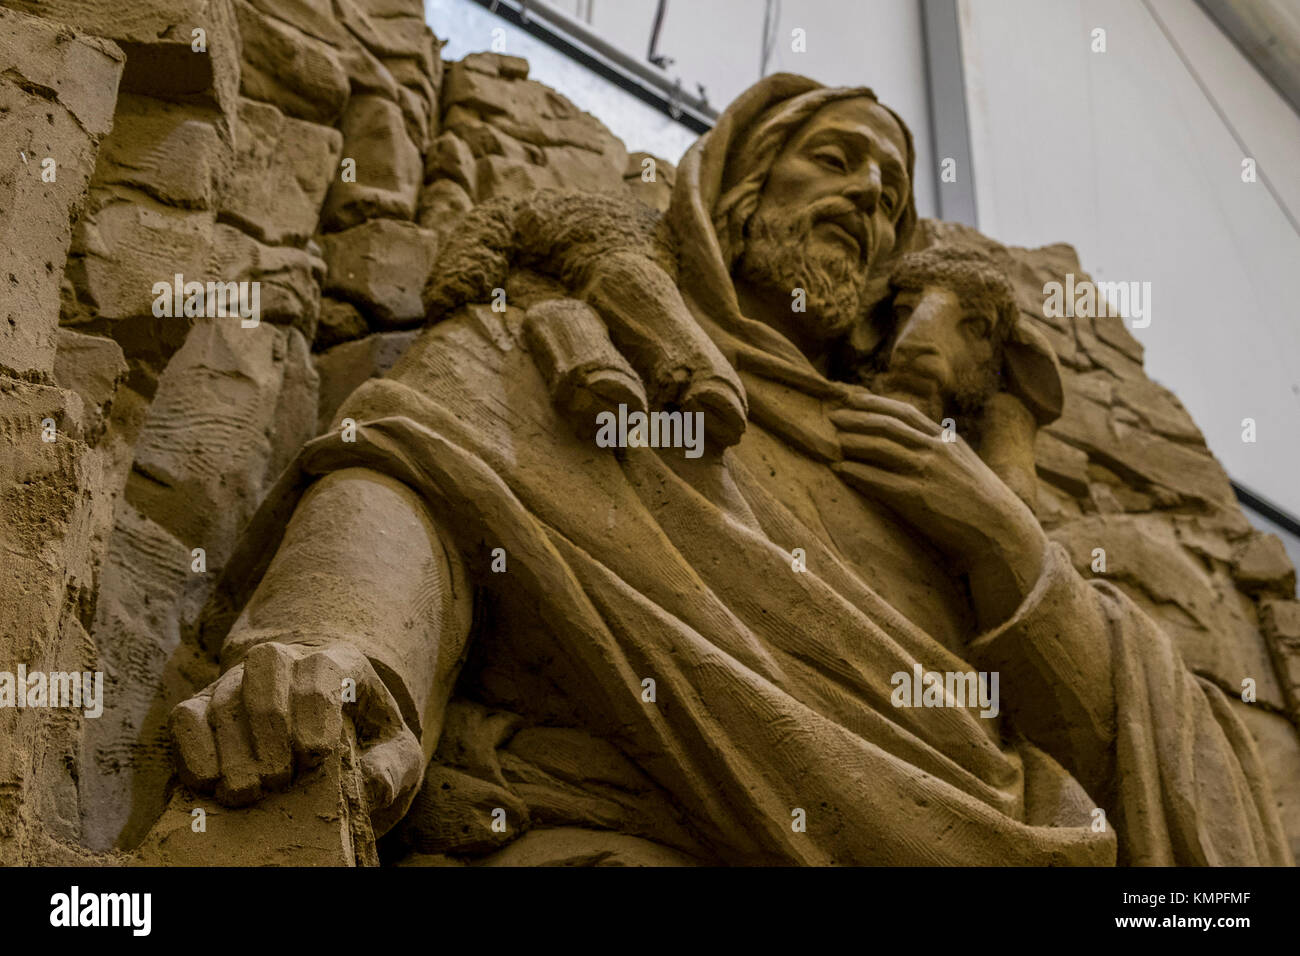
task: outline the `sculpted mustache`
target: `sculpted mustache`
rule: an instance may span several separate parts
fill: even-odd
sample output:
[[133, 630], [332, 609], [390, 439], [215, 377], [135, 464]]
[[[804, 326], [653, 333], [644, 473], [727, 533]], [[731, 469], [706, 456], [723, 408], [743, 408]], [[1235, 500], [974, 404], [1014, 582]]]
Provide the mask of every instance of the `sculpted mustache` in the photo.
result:
[[814, 219], [818, 219], [849, 214], [861, 215], [856, 205], [849, 199], [838, 196], [831, 196], [816, 202], [809, 207], [808, 211]]
[[818, 222], [829, 219], [836, 219], [842, 216], [851, 216], [858, 220], [869, 245], [874, 241], [871, 222], [850, 199], [839, 197], [829, 197], [814, 204], [806, 211], [805, 225], [808, 230]]

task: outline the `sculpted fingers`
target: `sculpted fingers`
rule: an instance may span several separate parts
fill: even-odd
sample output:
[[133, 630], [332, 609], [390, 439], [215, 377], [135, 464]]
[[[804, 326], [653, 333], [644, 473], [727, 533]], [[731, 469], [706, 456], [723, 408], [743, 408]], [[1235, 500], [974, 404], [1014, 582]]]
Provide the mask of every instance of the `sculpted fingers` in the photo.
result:
[[363, 655], [355, 652], [357, 660], [340, 661], [341, 665], [357, 675], [356, 696], [353, 717], [360, 741], [364, 746], [368, 741], [389, 739], [405, 726], [397, 701]]
[[220, 765], [220, 775], [216, 785], [215, 794], [218, 800], [226, 805], [237, 806], [254, 801], [260, 795], [260, 780], [242, 699], [242, 666], [237, 666], [226, 673], [215, 683], [207, 714], [216, 744]]
[[[291, 776], [291, 764], [286, 770], [283, 760], [266, 758], [277, 751], [267, 732], [274, 720], [257, 713], [265, 709], [259, 702], [249, 707], [262, 693], [256, 689], [265, 685], [261, 667], [255, 666], [251, 673], [242, 662], [224, 674], [208, 688], [173, 709], [170, 719], [170, 729], [176, 745], [180, 778], [185, 785], [199, 792], [213, 792], [219, 801], [230, 806], [242, 806], [259, 798], [265, 787], [283, 786]], [[287, 751], [287, 730], [285, 726], [281, 746]], [[249, 656], [256, 663], [264, 655]]]
[[873, 436], [894, 441], [905, 447], [916, 449], [928, 447], [935, 441], [933, 436], [896, 417], [879, 413], [849, 409], [839, 409], [829, 415], [831, 422], [839, 429], [842, 444], [846, 439], [858, 436]]
[[355, 727], [360, 766], [373, 810], [382, 811], [375, 827], [382, 832], [400, 818], [419, 784], [424, 762], [419, 740], [405, 723], [396, 699], [362, 652], [346, 644], [292, 645], [270, 642], [252, 647], [242, 661], [199, 694], [175, 707], [169, 721], [178, 753], [182, 782], [196, 790], [214, 791], [217, 799], [230, 806], [243, 806], [292, 781], [295, 771], [309, 770], [348, 744], [344, 732], [347, 716]]
[[831, 413], [830, 418], [839, 431], [839, 441], [844, 458], [901, 474], [917, 474], [925, 469], [934, 450], [935, 438], [896, 416], [871, 411], [841, 409]]
[[343, 678], [347, 676], [329, 655], [320, 652], [307, 654], [295, 661], [290, 704], [293, 748], [300, 768], [316, 767], [326, 756], [337, 748], [342, 732], [342, 718]]
[[266, 643], [252, 648], [243, 661], [244, 672], [242, 695], [258, 771], [263, 787], [277, 789], [287, 784], [293, 775], [293, 756], [290, 725], [291, 721], [290, 700], [293, 662], [284, 646], [276, 643]]
[[416, 736], [404, 726], [400, 734], [364, 751], [361, 756], [361, 767], [368, 805], [371, 811], [371, 823], [377, 837], [381, 836], [400, 820], [412, 802], [422, 780], [424, 765], [423, 753]]
[[177, 753], [179, 774], [183, 783], [192, 789], [199, 791], [210, 791], [215, 785], [219, 775], [219, 762], [215, 738], [208, 722], [207, 710], [211, 697], [211, 686], [193, 697], [180, 703], [172, 711], [170, 717], [170, 729]]
[[889, 437], [848, 433], [841, 433], [840, 438], [841, 449], [846, 460], [900, 474], [917, 474], [923, 471], [926, 465], [925, 457], [926, 449], [907, 445]]
[[362, 652], [342, 644], [314, 650], [297, 664], [293, 709], [295, 742], [308, 766], [341, 740], [345, 710], [356, 731], [360, 766], [376, 834], [382, 834], [400, 819], [417, 790], [424, 766], [424, 755], [417, 737], [406, 725], [396, 700]]
[[890, 437], [842, 432], [839, 437], [842, 452], [845, 460], [866, 467], [887, 471], [901, 475], [918, 475], [926, 469], [928, 449], [910, 446]]
[[393, 823], [405, 812], [421, 781], [424, 759], [419, 742], [409, 728], [402, 726], [395, 735], [364, 750], [361, 755], [361, 767], [368, 802], [378, 835], [388, 828], [379, 821], [391, 819]]
[[366, 660], [358, 654], [359, 660], [343, 664], [358, 673], [356, 704], [352, 714], [361, 753], [361, 765], [371, 807], [381, 809], [400, 804], [402, 811], [419, 783], [423, 766], [423, 753], [417, 738], [405, 723], [396, 699]]
[[912, 406], [904, 402], [873, 394], [864, 390], [855, 389], [850, 394], [846, 402], [850, 409], [873, 413], [893, 418], [924, 434], [932, 436], [941, 436], [942, 426]]

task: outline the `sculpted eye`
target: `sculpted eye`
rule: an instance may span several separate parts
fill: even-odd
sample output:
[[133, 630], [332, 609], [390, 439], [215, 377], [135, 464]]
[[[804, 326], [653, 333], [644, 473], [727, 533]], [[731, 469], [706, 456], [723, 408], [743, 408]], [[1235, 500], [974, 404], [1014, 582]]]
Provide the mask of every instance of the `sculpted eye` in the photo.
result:
[[970, 316], [963, 320], [962, 326], [968, 333], [977, 338], [987, 338], [991, 329], [989, 321], [982, 316]]
[[918, 298], [916, 294], [909, 290], [899, 290], [895, 295], [891, 308], [895, 323], [896, 330], [901, 330], [913, 314]]
[[847, 161], [844, 155], [836, 149], [830, 148], [823, 148], [816, 151], [813, 156], [817, 161], [839, 172], [844, 172], [848, 170]]
[[881, 198], [881, 206], [887, 214], [892, 215], [895, 211], [897, 204], [897, 195], [891, 191], [886, 191]]

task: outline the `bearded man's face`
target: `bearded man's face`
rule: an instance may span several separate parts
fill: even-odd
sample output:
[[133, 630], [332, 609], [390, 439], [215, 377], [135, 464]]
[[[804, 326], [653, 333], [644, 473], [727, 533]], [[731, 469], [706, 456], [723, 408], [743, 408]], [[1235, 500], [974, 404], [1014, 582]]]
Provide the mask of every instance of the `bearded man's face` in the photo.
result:
[[805, 290], [807, 335], [826, 342], [845, 334], [869, 308], [868, 291], [874, 280], [873, 268], [893, 251], [896, 227], [905, 210], [911, 187], [906, 164], [906, 143], [903, 132], [888, 111], [870, 99], [840, 100], [821, 109], [794, 135], [779, 154], [766, 181], [757, 208], [747, 224], [745, 247], [735, 267], [736, 278], [791, 303], [794, 289]]
[[894, 330], [876, 355], [879, 371], [867, 380], [872, 392], [909, 403], [936, 422], [949, 414], [968, 415], [977, 412], [998, 388], [1006, 331], [996, 308], [986, 303], [964, 302], [959, 291], [934, 278], [915, 287], [897, 290], [892, 303]]

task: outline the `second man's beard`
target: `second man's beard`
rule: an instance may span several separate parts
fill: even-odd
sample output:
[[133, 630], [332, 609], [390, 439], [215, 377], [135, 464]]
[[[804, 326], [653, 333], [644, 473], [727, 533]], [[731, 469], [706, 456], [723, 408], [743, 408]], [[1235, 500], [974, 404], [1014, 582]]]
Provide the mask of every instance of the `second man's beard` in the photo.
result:
[[814, 252], [814, 248], [826, 248], [814, 243], [812, 218], [807, 213], [792, 216], [766, 215], [756, 212], [748, 224], [744, 249], [735, 267], [736, 277], [758, 288], [781, 294], [785, 301], [793, 303], [795, 289], [804, 289], [806, 312], [794, 320], [804, 326], [804, 335], [826, 344], [844, 335], [866, 314], [868, 279], [862, 259], [847, 252]]
[[990, 363], [956, 373], [949, 382], [940, 383], [916, 373], [908, 373], [897, 368], [874, 372], [865, 379], [865, 384], [873, 393], [904, 401], [916, 408], [932, 420], [939, 423], [946, 416], [965, 418], [978, 415], [991, 395], [997, 390], [999, 384], [998, 363]]

